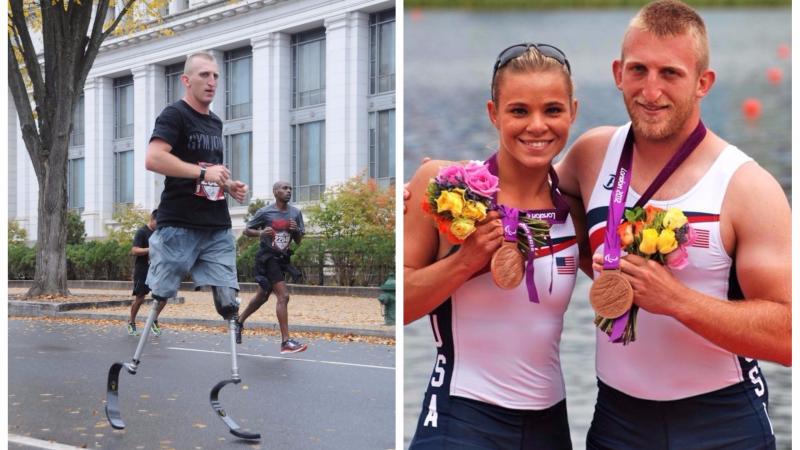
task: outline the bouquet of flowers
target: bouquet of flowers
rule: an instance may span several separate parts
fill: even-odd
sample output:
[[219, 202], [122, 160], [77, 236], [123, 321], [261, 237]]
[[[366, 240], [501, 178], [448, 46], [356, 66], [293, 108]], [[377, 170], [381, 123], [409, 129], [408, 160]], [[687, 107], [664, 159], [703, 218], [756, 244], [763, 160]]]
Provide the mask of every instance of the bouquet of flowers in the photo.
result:
[[485, 218], [493, 197], [498, 190], [498, 177], [491, 174], [486, 166], [481, 161], [470, 161], [465, 165], [457, 164], [441, 168], [437, 176], [430, 181], [427, 190], [427, 194], [422, 203], [422, 210], [432, 216], [436, 222], [438, 229], [447, 236], [449, 243], [460, 244], [475, 231], [475, 224]]
[[[683, 212], [677, 208], [662, 209], [648, 205], [643, 208], [637, 207], [625, 211], [625, 219], [617, 228], [621, 249], [630, 254], [635, 254], [648, 259], [653, 259], [674, 270], [683, 269], [688, 263], [688, 255], [686, 248], [694, 242], [696, 235]], [[635, 329], [638, 307], [634, 303], [630, 309], [629, 318], [621, 340], [626, 344], [635, 339]], [[611, 333], [616, 318], [607, 318], [596, 315], [595, 324], [607, 334]]]

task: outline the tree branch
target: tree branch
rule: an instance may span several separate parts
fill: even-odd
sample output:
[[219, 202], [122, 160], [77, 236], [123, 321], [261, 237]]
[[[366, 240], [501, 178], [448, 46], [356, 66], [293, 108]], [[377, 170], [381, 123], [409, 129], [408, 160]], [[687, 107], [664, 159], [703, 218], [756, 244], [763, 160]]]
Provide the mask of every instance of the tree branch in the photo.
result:
[[119, 16], [116, 17], [114, 21], [109, 27], [102, 35], [102, 40], [109, 36], [121, 21], [122, 19], [128, 12], [131, 8], [133, 4], [137, 0], [127, 0], [125, 5]]
[[27, 72], [33, 86], [34, 100], [39, 104], [45, 92], [45, 86], [37, 56], [24, 15], [23, 6], [23, 0], [10, 0], [9, 4], [11, 13], [9, 14], [13, 32], [17, 42], [21, 43], [19, 50], [23, 58]]
[[8, 42], [8, 56], [9, 78], [10, 89], [17, 111], [17, 115], [20, 122], [21, 132], [37, 175], [41, 172], [41, 164], [35, 154], [35, 150], [40, 148], [41, 142], [37, 127], [33, 116], [33, 112], [19, 64], [16, 57], [10, 39]]

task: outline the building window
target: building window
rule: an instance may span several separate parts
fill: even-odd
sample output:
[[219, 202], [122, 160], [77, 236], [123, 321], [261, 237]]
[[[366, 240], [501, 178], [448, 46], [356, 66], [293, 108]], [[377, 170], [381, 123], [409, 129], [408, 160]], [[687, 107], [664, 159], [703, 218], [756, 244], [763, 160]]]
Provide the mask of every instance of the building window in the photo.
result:
[[317, 29], [292, 35], [292, 108], [298, 108], [325, 103], [325, 29]]
[[72, 125], [72, 131], [70, 137], [70, 146], [83, 146], [85, 142], [85, 114], [84, 95], [81, 93], [73, 112]]
[[394, 9], [370, 15], [370, 94], [376, 94], [395, 90], [395, 13]]
[[134, 101], [133, 94], [133, 76], [128, 76], [114, 79], [115, 108], [114, 135], [115, 139], [133, 137], [133, 105]]
[[[233, 180], [239, 180], [252, 187], [252, 135], [249, 131], [245, 133], [235, 134], [226, 136], [226, 140], [224, 160], [226, 165], [231, 170], [231, 176]], [[239, 206], [241, 205], [229, 195], [228, 200], [230, 206]], [[251, 195], [249, 190], [244, 204], [248, 205]]]
[[134, 173], [133, 166], [133, 160], [134, 154], [133, 149], [129, 151], [115, 152], [115, 203], [133, 203], [134, 193], [134, 182], [133, 177]]
[[84, 207], [84, 158], [68, 159], [68, 177], [67, 181], [68, 185], [68, 208], [82, 210]]
[[380, 186], [386, 186], [393, 185], [395, 181], [395, 110], [391, 110], [381, 111], [370, 113], [369, 139], [370, 153], [370, 177], [376, 179]]
[[184, 89], [181, 80], [181, 76], [183, 73], [185, 63], [179, 63], [168, 66], [165, 68], [166, 88], [166, 104], [169, 105], [179, 100], [183, 97]]
[[325, 121], [316, 121], [293, 126], [293, 196], [298, 202], [319, 200], [325, 188]]
[[226, 119], [230, 120], [248, 117], [252, 116], [252, 52], [250, 47], [230, 51], [225, 53]]

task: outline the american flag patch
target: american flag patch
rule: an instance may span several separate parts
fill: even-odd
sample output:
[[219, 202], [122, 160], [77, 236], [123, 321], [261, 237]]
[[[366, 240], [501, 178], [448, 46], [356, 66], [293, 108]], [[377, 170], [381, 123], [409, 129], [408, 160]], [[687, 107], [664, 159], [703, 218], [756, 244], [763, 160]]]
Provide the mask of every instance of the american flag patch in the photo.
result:
[[565, 274], [569, 275], [576, 274], [577, 270], [576, 262], [575, 257], [571, 256], [566, 257], [556, 257], [557, 274]]
[[696, 238], [691, 247], [704, 248], [709, 248], [710, 238], [710, 231], [708, 230], [694, 228]]

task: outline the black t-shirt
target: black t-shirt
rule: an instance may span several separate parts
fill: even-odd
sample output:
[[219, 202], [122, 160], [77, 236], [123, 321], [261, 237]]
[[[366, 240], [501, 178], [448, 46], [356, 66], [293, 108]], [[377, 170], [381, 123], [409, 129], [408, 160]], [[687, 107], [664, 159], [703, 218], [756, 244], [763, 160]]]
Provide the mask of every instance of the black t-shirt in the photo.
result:
[[[214, 165], [223, 163], [223, 153], [222, 122], [218, 116], [212, 112], [207, 115], [199, 113], [181, 99], [165, 108], [158, 117], [150, 140], [161, 139], [172, 146], [171, 153], [180, 159], [188, 163]], [[225, 196], [217, 185], [209, 183], [199, 183], [194, 179], [179, 178], [167, 176], [157, 213], [157, 228], [172, 226], [197, 229], [220, 229], [231, 228], [231, 221]]]
[[[146, 224], [137, 230], [133, 240], [133, 247], [149, 248], [149, 239], [153, 232]], [[149, 265], [149, 255], [135, 256], [134, 271], [135, 274], [147, 273]]]

